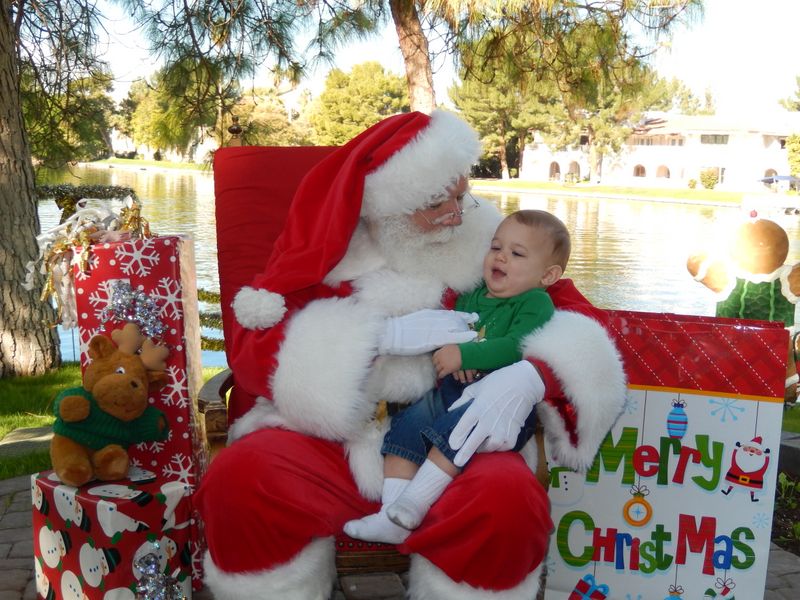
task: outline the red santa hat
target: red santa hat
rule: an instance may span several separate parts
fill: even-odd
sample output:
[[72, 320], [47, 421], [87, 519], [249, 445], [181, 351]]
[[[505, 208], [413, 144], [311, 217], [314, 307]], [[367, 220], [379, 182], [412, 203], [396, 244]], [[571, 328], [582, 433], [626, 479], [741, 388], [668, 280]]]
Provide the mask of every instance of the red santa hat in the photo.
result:
[[747, 447], [751, 447], [759, 450], [763, 450], [762, 444], [763, 440], [761, 436], [755, 436], [751, 441], [743, 443], [743, 446]]
[[268, 328], [280, 321], [286, 310], [285, 296], [318, 285], [344, 256], [360, 217], [374, 220], [394, 215], [410, 214], [430, 203], [470, 169], [480, 156], [480, 141], [475, 131], [455, 114], [436, 109], [430, 116], [419, 112], [398, 114], [378, 122], [324, 159], [305, 176], [295, 193], [283, 231], [276, 241], [264, 271], [251, 284], [238, 292], [232, 305], [239, 324], [250, 329]]

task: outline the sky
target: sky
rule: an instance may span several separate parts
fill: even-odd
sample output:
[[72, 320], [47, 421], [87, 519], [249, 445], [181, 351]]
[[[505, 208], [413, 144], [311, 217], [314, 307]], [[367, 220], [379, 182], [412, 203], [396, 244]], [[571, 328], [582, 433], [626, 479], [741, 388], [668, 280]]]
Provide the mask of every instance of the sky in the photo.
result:
[[[796, 77], [800, 74], [800, 25], [800, 0], [761, 0], [755, 3], [750, 0], [705, 0], [704, 18], [688, 26], [681, 26], [667, 43], [663, 43], [655, 55], [654, 66], [663, 77], [678, 77], [702, 99], [707, 88], [714, 98], [718, 114], [746, 114], [780, 111], [778, 99], [793, 97], [797, 89]], [[101, 0], [98, 4], [110, 18], [106, 25], [111, 38], [105, 46], [105, 59], [110, 62], [116, 79], [114, 97], [118, 100], [125, 97], [130, 83], [138, 78], [149, 76], [157, 67], [147, 54], [142, 41], [118, 7]], [[371, 41], [348, 46], [338, 53], [336, 66], [346, 71], [364, 60], [378, 60], [389, 70], [397, 74], [403, 74], [403, 65], [393, 28], [389, 26], [384, 34]], [[447, 101], [447, 89], [452, 83], [455, 74], [448, 59], [439, 64], [434, 77], [437, 101]], [[323, 89], [326, 70], [318, 69], [304, 85], [316, 95]]]

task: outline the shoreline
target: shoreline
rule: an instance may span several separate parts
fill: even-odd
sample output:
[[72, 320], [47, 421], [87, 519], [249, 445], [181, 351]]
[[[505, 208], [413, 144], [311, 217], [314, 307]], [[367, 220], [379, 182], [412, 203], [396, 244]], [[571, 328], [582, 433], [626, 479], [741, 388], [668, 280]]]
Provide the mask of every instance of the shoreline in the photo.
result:
[[528, 194], [563, 197], [617, 200], [631, 200], [645, 202], [682, 204], [740, 209], [742, 203], [672, 197], [656, 197], [631, 194], [618, 194], [607, 192], [603, 192], [560, 190], [530, 189], [522, 190], [518, 188], [489, 185], [483, 185], [477, 183], [472, 186], [477, 191], [489, 192], [501, 194]]
[[[800, 207], [800, 196], [791, 196], [780, 194], [749, 192], [739, 192], [742, 198], [729, 200], [697, 199], [674, 196], [655, 196], [632, 193], [618, 193], [606, 191], [594, 191], [590, 189], [556, 189], [532, 187], [528, 188], [515, 185], [503, 185], [499, 179], [497, 184], [484, 180], [473, 180], [472, 188], [477, 191], [498, 194], [532, 195], [600, 200], [616, 200], [715, 207], [741, 210], [748, 198], [752, 197], [749, 203], [758, 202], [759, 197], [769, 200], [785, 200], [779, 203], [772, 202], [763, 208], [770, 210], [783, 210], [790, 207]], [[143, 164], [94, 161], [76, 163], [80, 166], [91, 169], [117, 169], [131, 171], [146, 171], [162, 173], [176, 172], [197, 174], [205, 176], [213, 176], [213, 168], [209, 165], [198, 168], [172, 163], [168, 167], [150, 163]], [[660, 188], [642, 188], [647, 189], [662, 189]]]

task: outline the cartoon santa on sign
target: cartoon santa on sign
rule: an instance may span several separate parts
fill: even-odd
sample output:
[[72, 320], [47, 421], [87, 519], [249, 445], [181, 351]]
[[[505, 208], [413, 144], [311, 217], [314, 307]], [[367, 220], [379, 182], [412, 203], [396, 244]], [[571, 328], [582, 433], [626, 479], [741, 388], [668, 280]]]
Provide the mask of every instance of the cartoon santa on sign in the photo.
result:
[[764, 476], [770, 461], [770, 449], [762, 446], [762, 436], [757, 436], [743, 444], [737, 441], [731, 459], [731, 465], [725, 477], [730, 484], [726, 490], [722, 490], [723, 494], [728, 495], [732, 490], [734, 485], [740, 485], [750, 489], [751, 501], [756, 502], [755, 491], [763, 488]]

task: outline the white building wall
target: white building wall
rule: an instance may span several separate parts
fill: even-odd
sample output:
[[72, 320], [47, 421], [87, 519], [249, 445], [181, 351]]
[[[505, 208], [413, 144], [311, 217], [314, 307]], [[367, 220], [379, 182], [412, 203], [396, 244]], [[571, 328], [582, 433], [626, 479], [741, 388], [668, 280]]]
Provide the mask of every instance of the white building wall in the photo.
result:
[[[788, 151], [781, 148], [781, 140], [795, 131], [800, 131], [800, 127], [790, 120], [788, 125], [783, 127], [785, 134], [755, 129], [720, 129], [716, 127], [676, 132], [670, 131], [670, 135], [656, 134], [650, 136], [654, 142], [683, 138], [683, 145], [627, 145], [617, 156], [604, 156], [602, 168], [602, 183], [613, 185], [636, 185], [685, 188], [693, 178], [699, 188], [701, 171], [706, 168], [724, 169], [719, 189], [750, 191], [763, 190], [763, 185], [759, 180], [773, 172], [780, 175], [789, 174]], [[550, 181], [550, 165], [555, 162], [559, 165], [560, 181], [564, 181], [571, 162], [576, 162], [580, 167], [581, 180], [589, 174], [588, 148], [580, 147], [564, 151], [553, 151], [539, 137], [527, 147], [520, 170], [520, 178], [535, 181]], [[702, 143], [702, 135], [728, 135], [728, 144]], [[633, 176], [637, 164], [644, 168], [644, 177]], [[666, 167], [670, 177], [658, 177], [659, 167]], [[716, 123], [715, 117], [706, 117], [706, 121], [710, 124]], [[704, 118], [694, 118], [697, 122], [702, 123]]]

